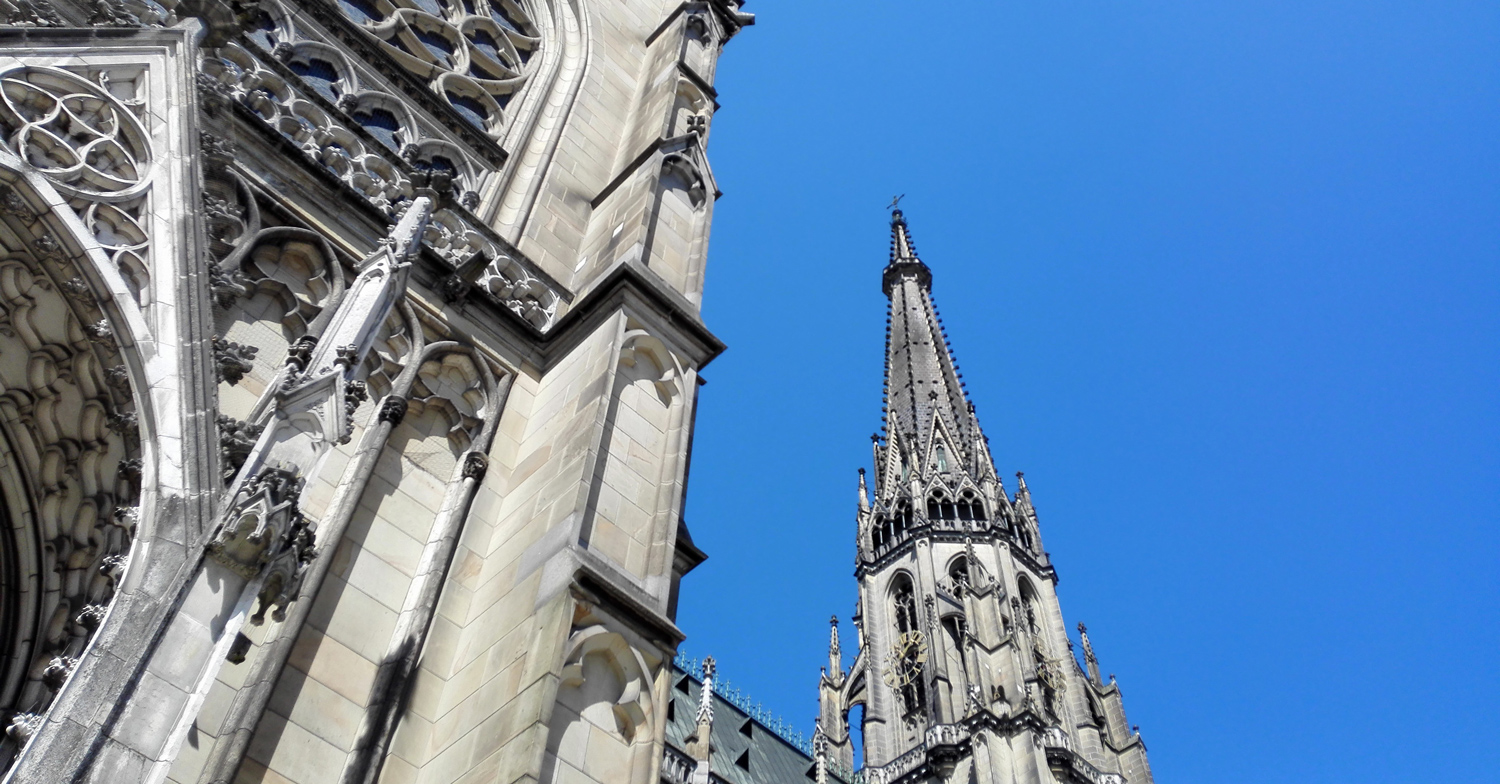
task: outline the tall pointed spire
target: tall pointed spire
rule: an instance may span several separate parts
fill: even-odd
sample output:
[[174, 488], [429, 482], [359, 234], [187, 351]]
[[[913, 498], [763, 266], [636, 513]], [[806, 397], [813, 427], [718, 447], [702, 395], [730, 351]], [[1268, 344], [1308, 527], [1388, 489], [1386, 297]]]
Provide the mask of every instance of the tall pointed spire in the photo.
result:
[[[886, 429], [909, 459], [921, 461], [934, 452], [934, 434], [941, 428], [957, 455], [944, 455], [944, 461], [953, 465], [938, 470], [962, 469], [977, 481], [994, 474], [983, 436], [965, 391], [931, 295], [932, 272], [918, 257], [904, 213], [894, 208], [891, 219], [891, 251], [883, 276], [883, 287], [890, 300], [886, 371]], [[877, 498], [888, 501], [893, 488], [884, 485], [885, 472], [877, 472]], [[924, 473], [929, 467], [919, 463], [913, 467]]]

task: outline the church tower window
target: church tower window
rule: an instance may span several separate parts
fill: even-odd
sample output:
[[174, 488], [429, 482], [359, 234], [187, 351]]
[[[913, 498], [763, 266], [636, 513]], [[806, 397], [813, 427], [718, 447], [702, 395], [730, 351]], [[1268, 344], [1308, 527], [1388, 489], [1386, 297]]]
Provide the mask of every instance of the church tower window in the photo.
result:
[[955, 648], [960, 649], [963, 647], [966, 634], [966, 621], [962, 615], [951, 615], [944, 618], [942, 622], [943, 626]]
[[972, 490], [965, 490], [961, 495], [956, 506], [958, 519], [964, 521], [982, 521], [987, 519], [982, 501], [976, 497]]
[[946, 449], [942, 445], [938, 445], [935, 450], [936, 468], [939, 473], [946, 473], [948, 470], [948, 461]]
[[901, 702], [903, 716], [914, 716], [924, 709], [926, 701], [925, 684], [920, 657], [924, 656], [925, 646], [919, 620], [913, 587], [909, 576], [902, 574], [896, 579], [892, 593], [892, 604], [898, 638], [893, 652], [895, 660], [888, 665], [899, 670], [893, 685]]
[[940, 490], [935, 492], [929, 498], [927, 507], [929, 520], [951, 520], [956, 519], [957, 515], [955, 506], [945, 493]]
[[959, 557], [950, 565], [948, 575], [955, 592], [955, 596], [961, 597], [963, 591], [967, 590], [970, 583], [970, 572], [967, 557]]
[[901, 536], [911, 527], [912, 521], [912, 515], [911, 506], [909, 502], [903, 499], [897, 503], [896, 511], [893, 517], [893, 538]]

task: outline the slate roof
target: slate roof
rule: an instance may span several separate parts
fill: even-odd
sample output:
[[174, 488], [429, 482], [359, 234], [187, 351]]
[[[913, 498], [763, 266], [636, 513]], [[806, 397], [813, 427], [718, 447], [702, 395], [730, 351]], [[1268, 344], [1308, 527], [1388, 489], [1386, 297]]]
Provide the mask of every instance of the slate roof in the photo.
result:
[[[814, 780], [813, 761], [806, 753], [715, 692], [713, 700], [714, 717], [711, 738], [711, 771], [715, 780], [730, 784], [808, 784]], [[686, 739], [694, 732], [702, 684], [697, 677], [674, 665], [672, 671], [671, 704], [666, 735], [667, 744], [679, 750], [685, 750]], [[830, 772], [829, 781], [844, 784], [843, 780]]]
[[[957, 440], [964, 468], [977, 477], [986, 471], [987, 454], [980, 442], [984, 438], [969, 402], [931, 294], [931, 271], [917, 256], [904, 215], [898, 209], [892, 213], [892, 235], [890, 259], [883, 276], [884, 288], [891, 301], [888, 319], [886, 366], [887, 429], [894, 430], [907, 447], [925, 456], [930, 444], [935, 413], [949, 433]], [[884, 487], [876, 492], [885, 499]]]

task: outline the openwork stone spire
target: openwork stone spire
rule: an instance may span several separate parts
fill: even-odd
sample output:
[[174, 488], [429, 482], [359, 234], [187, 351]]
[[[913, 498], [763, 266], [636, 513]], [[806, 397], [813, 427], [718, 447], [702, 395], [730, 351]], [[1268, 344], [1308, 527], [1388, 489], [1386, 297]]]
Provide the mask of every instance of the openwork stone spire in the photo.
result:
[[[898, 208], [892, 211], [890, 259], [883, 276], [883, 287], [890, 300], [886, 376], [886, 443], [899, 445], [899, 453], [891, 458], [925, 461], [934, 454], [934, 435], [940, 428], [954, 453], [945, 452], [942, 460], [950, 466], [941, 470], [964, 470], [977, 481], [994, 473], [978, 422], [967, 397], [931, 295], [932, 271], [918, 258], [904, 214]], [[877, 497], [889, 499], [891, 488], [877, 484]], [[924, 475], [928, 466], [924, 462], [915, 468]], [[887, 472], [880, 472], [878, 481], [890, 476]]]

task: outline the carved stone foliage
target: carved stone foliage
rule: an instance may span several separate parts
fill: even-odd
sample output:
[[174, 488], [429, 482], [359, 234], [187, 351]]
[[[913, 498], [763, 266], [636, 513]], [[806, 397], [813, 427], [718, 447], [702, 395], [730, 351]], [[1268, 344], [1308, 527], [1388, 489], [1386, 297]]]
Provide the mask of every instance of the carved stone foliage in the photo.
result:
[[0, 72], [0, 128], [10, 149], [34, 169], [46, 176], [65, 198], [120, 271], [140, 305], [148, 304], [149, 258], [150, 251], [148, 201], [153, 154], [146, 131], [135, 114], [145, 103], [139, 93], [142, 74], [131, 80], [112, 77], [107, 70], [95, 74], [96, 82], [62, 69], [36, 66], [19, 66]]
[[439, 210], [429, 223], [424, 238], [426, 244], [457, 269], [479, 254], [490, 261], [479, 272], [475, 285], [537, 328], [544, 330], [551, 326], [560, 298], [551, 285], [533, 273], [508, 249], [471, 225], [453, 210]]
[[231, 342], [215, 336], [213, 340], [213, 348], [215, 363], [219, 380], [237, 385], [244, 375], [254, 369], [253, 360], [260, 349], [257, 347]]
[[[134, 532], [140, 474], [135, 415], [113, 333], [73, 261], [56, 251], [43, 261], [21, 250], [25, 246], [58, 249], [60, 244], [35, 217], [19, 210], [4, 210], [0, 228], [0, 270], [0, 452], [0, 505], [5, 519], [0, 528], [0, 548], [8, 564], [0, 569], [0, 621], [5, 624], [0, 672], [0, 710], [10, 723], [0, 744], [0, 768], [32, 733], [74, 667], [112, 600]], [[8, 189], [0, 202], [26, 200]]]

